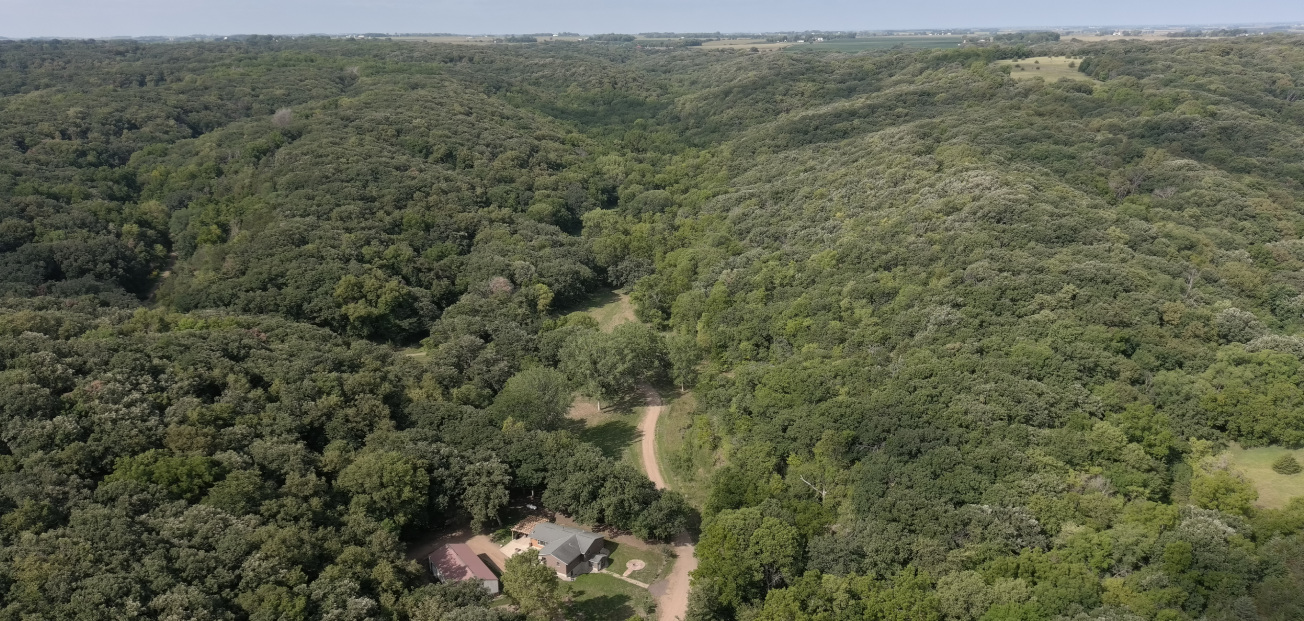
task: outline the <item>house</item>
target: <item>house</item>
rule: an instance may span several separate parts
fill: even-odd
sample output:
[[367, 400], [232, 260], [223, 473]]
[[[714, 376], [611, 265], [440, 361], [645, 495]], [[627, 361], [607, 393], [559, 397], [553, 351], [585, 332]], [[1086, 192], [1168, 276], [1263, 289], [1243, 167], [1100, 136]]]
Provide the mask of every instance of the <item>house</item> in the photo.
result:
[[441, 581], [447, 583], [468, 580], [479, 580], [488, 593], [495, 594], [499, 593], [499, 579], [466, 543], [454, 543], [442, 546], [430, 555], [428, 559], [432, 573]]
[[528, 535], [530, 547], [538, 549], [540, 558], [544, 563], [566, 578], [572, 579], [579, 575], [602, 570], [608, 563], [609, 552], [605, 549], [605, 539], [601, 536], [591, 532], [563, 526], [549, 522], [540, 522], [533, 525]]

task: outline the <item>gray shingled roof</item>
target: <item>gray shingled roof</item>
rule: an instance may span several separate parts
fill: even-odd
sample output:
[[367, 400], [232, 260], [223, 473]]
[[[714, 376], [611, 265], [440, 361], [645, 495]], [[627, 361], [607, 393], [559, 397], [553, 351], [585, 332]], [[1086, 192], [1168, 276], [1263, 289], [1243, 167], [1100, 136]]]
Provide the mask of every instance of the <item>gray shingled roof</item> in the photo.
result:
[[544, 546], [540, 552], [540, 556], [552, 556], [567, 565], [593, 551], [594, 544], [603, 540], [601, 536], [591, 532], [559, 525], [554, 523], [547, 522], [535, 525], [529, 536], [541, 542]]
[[540, 551], [540, 556], [552, 556], [564, 564], [569, 566], [572, 562], [583, 555], [575, 536], [570, 536], [563, 540], [559, 540], [551, 542]]

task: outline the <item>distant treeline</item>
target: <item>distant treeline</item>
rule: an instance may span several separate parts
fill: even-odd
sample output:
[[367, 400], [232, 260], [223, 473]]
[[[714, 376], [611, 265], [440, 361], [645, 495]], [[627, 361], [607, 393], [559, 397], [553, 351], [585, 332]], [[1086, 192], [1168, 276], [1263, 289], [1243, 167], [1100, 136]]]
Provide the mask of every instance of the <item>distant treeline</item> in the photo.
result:
[[999, 34], [992, 37], [993, 41], [1004, 43], [1021, 43], [1032, 44], [1050, 42], [1056, 42], [1060, 40], [1060, 36], [1058, 33], [1049, 31], [1028, 31], [1003, 34]]
[[637, 37], [633, 35], [627, 34], [608, 33], [608, 34], [593, 35], [587, 39], [594, 41], [619, 42], [633, 42]]
[[705, 42], [701, 39], [693, 38], [685, 38], [683, 39], [655, 40], [645, 41], [641, 41], [640, 45], [647, 47], [679, 48], [686, 47], [693, 47], [700, 46]]
[[1221, 37], [1241, 36], [1249, 33], [1243, 28], [1224, 28], [1213, 30], [1191, 29], [1179, 32], [1170, 32], [1165, 36], [1177, 38]]
[[[718, 32], [707, 33], [703, 32], [693, 33], [659, 32], [646, 32], [638, 33], [641, 38], [680, 38], [717, 39], [726, 36]], [[752, 36], [744, 33], [737, 36]]]

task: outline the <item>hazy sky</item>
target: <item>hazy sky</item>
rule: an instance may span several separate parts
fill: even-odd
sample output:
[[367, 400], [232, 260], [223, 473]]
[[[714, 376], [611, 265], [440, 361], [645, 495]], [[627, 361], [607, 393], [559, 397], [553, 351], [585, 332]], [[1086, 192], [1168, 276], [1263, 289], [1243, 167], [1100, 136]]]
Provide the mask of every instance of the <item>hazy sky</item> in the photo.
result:
[[1304, 0], [1092, 0], [1067, 2], [980, 0], [371, 0], [0, 0], [0, 35], [13, 38], [35, 36], [96, 37], [119, 35], [159, 35], [268, 33], [417, 32], [504, 33], [561, 31], [594, 32], [699, 31], [765, 31], [809, 29], [862, 29], [979, 26], [1012, 26], [1239, 23], [1250, 22], [1304, 22]]

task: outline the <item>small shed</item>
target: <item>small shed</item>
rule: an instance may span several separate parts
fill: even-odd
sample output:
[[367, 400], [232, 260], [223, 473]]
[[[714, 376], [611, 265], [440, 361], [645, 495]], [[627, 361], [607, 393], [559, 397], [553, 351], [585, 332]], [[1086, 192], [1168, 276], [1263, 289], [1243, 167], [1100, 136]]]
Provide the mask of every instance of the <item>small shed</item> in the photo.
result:
[[466, 543], [454, 543], [442, 546], [428, 557], [432, 573], [443, 582], [458, 582], [466, 580], [478, 580], [489, 593], [498, 595], [500, 588], [499, 579]]

